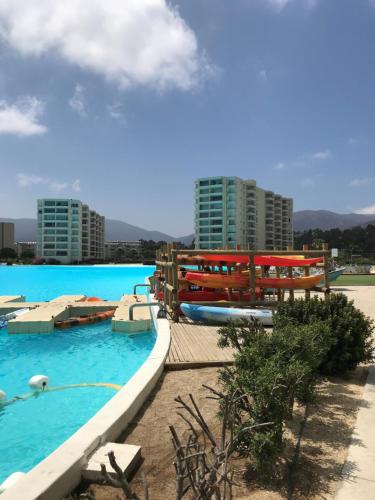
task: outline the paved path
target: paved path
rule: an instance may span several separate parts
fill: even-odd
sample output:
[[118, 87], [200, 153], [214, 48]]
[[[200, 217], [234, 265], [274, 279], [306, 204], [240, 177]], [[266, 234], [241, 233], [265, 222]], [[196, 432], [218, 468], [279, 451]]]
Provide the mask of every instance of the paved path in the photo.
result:
[[[344, 477], [335, 495], [335, 500], [352, 500], [375, 499], [375, 364], [370, 368], [367, 382], [365, 386], [362, 400], [358, 414], [356, 423], [343, 472]], [[361, 286], [349, 286], [341, 289], [345, 293], [354, 300], [356, 306], [373, 319], [375, 320], [375, 290], [373, 287]]]

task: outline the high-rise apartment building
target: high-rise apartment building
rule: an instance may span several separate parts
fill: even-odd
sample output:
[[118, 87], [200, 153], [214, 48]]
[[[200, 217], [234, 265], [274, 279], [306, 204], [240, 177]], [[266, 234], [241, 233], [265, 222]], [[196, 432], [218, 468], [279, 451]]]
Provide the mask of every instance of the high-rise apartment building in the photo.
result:
[[5, 248], [9, 248], [14, 249], [15, 247], [15, 239], [14, 241], [15, 228], [14, 223], [4, 222], [0, 222], [0, 250]]
[[237, 177], [209, 177], [196, 180], [195, 185], [195, 246], [202, 249], [235, 248], [239, 245], [243, 248], [249, 247], [253, 249], [282, 250], [293, 244], [293, 227], [292, 223], [293, 209], [293, 200], [257, 187], [255, 180], [243, 180]]
[[79, 200], [65, 199], [42, 199], [38, 201], [38, 230], [37, 253], [38, 257], [48, 259], [53, 258], [65, 263], [88, 260], [100, 260], [104, 259], [104, 235], [105, 219]]

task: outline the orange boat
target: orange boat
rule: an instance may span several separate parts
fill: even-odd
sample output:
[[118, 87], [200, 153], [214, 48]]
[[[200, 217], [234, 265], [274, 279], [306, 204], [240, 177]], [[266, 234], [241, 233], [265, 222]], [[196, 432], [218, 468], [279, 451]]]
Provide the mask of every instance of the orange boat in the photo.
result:
[[114, 316], [115, 310], [116, 309], [112, 309], [108, 311], [94, 313], [77, 317], [74, 317], [63, 320], [59, 320], [55, 322], [55, 328], [64, 329], [79, 325], [90, 324], [106, 320]]
[[[220, 288], [249, 289], [249, 272], [236, 273], [229, 275], [217, 273], [188, 272], [186, 275], [186, 280], [191, 283], [199, 286], [216, 289]], [[283, 277], [279, 278], [269, 277], [256, 277], [255, 283], [257, 287], [263, 288], [286, 289], [309, 289], [319, 284], [322, 278], [322, 274], [300, 277]]]
[[[200, 256], [178, 255], [179, 264], [202, 265], [215, 265], [238, 264], [249, 265], [249, 256], [246, 255], [207, 254]], [[315, 265], [324, 259], [321, 257], [305, 259], [303, 255], [256, 255], [254, 258], [254, 264], [256, 265], [284, 267], [299, 267]]]

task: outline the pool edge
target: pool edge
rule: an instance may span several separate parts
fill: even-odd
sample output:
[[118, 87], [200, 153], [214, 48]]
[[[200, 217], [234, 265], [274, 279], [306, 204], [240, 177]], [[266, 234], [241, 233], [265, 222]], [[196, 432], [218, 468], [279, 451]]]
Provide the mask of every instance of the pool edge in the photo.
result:
[[163, 371], [170, 344], [171, 336], [169, 323], [168, 319], [157, 319], [156, 308], [150, 308], [157, 336], [154, 347], [147, 359], [132, 377], [117, 394], [106, 403], [93, 417], [53, 452], [38, 464], [13, 486], [0, 495], [1, 500], [59, 500], [77, 486], [81, 479], [81, 472], [89, 457], [97, 447], [109, 441], [114, 440], [123, 432], [137, 413], [158, 381]]

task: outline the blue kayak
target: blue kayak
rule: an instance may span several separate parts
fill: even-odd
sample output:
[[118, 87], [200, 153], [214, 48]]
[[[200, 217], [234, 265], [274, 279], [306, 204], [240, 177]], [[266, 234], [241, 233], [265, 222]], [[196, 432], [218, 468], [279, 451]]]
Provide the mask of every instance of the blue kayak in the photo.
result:
[[194, 321], [200, 321], [214, 323], [226, 323], [228, 320], [237, 321], [244, 319], [255, 319], [266, 326], [271, 326], [273, 323], [273, 314], [272, 310], [266, 309], [246, 309], [223, 307], [196, 305], [186, 303], [182, 303], [180, 306], [182, 313], [187, 317]]

